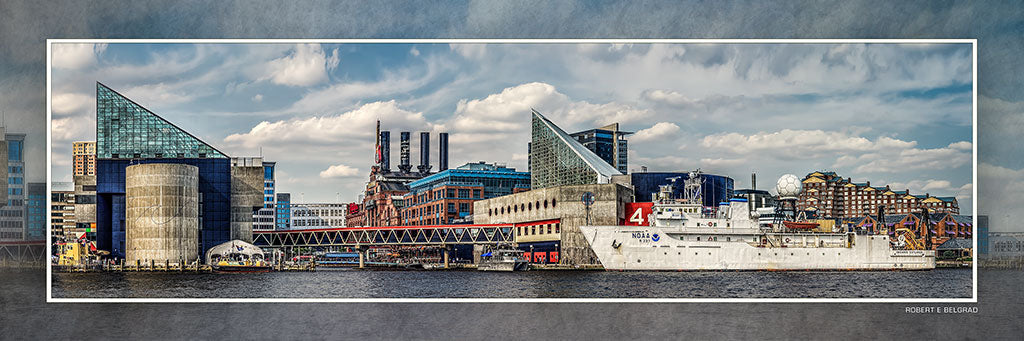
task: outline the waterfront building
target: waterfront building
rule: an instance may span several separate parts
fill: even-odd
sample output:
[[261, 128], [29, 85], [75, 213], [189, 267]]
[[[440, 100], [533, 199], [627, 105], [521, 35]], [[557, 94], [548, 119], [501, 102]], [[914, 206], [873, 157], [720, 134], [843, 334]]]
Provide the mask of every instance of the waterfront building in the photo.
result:
[[282, 193], [278, 192], [276, 196], [276, 201], [274, 210], [275, 214], [275, 230], [286, 230], [290, 229], [291, 221], [290, 217], [291, 215], [291, 206], [290, 193]]
[[299, 229], [311, 229], [334, 228], [345, 227], [346, 219], [347, 204], [339, 203], [292, 203], [290, 209], [290, 229], [294, 230]]
[[[558, 263], [570, 265], [599, 264], [596, 256], [580, 232], [579, 226], [586, 225], [589, 220], [589, 225], [622, 225], [626, 222], [627, 204], [633, 202], [634, 196], [630, 186], [619, 183], [572, 185], [547, 187], [474, 202], [474, 224], [512, 223], [516, 225], [514, 233], [519, 248], [530, 253], [531, 261], [545, 263]], [[581, 200], [583, 193], [592, 192], [594, 201], [588, 210]]]
[[[654, 202], [654, 196], [658, 193], [662, 185], [668, 185], [672, 187], [672, 197], [677, 198], [683, 198], [683, 183], [690, 177], [689, 172], [635, 172], [628, 175], [629, 183], [634, 187], [636, 202]], [[722, 202], [726, 202], [734, 196], [734, 180], [726, 176], [700, 173], [700, 177], [702, 181], [701, 196], [703, 205], [709, 207], [716, 207]]]
[[834, 172], [817, 171], [807, 174], [802, 181], [803, 189], [797, 202], [797, 210], [808, 212], [812, 216], [827, 218], [845, 218], [876, 214], [881, 206], [884, 213], [906, 214], [918, 211], [923, 207], [934, 213], [945, 213], [960, 214], [956, 197], [936, 197], [929, 194], [921, 195], [912, 195], [908, 189], [900, 191], [892, 189], [888, 186], [871, 186], [870, 181], [860, 183], [854, 182], [849, 178], [844, 179]]
[[26, 239], [26, 221], [27, 217], [26, 206], [26, 194], [24, 151], [25, 134], [5, 133], [7, 164], [6, 171], [8, 176], [5, 183], [7, 187], [5, 204], [0, 210], [0, 241], [22, 241]]
[[580, 143], [577, 139], [572, 137], [537, 111], [532, 110], [531, 141], [529, 147], [529, 164], [531, 176], [531, 188], [538, 189], [555, 186], [593, 184], [605, 184], [610, 182], [613, 175], [622, 175], [620, 171]]
[[473, 202], [529, 190], [530, 174], [526, 172], [520, 172], [501, 164], [488, 164], [481, 161], [477, 163], [469, 163], [453, 169], [448, 169], [409, 183], [409, 192], [401, 196], [404, 206], [401, 211], [401, 225], [437, 225], [464, 222], [472, 219], [473, 209]]
[[26, 218], [25, 240], [32, 241], [37, 241], [46, 240], [46, 233], [48, 222], [46, 205], [47, 207], [47, 188], [46, 183], [28, 183], [26, 187], [26, 198], [25, 202]]
[[[136, 176], [160, 178], [173, 175], [153, 173], [163, 171], [188, 172], [189, 167], [170, 167], [180, 165], [195, 167], [198, 211], [197, 257], [213, 246], [227, 241], [245, 231], [232, 231], [240, 224], [232, 224], [233, 216], [240, 217], [245, 215], [232, 215], [232, 198], [252, 196], [233, 189], [232, 167], [228, 156], [184, 130], [97, 81], [96, 180], [96, 240], [98, 249], [110, 251], [114, 257], [124, 258], [126, 254], [126, 230], [134, 223], [126, 219], [126, 209], [146, 203], [142, 197], [155, 194], [147, 192], [126, 192], [127, 169], [131, 166], [147, 164], [163, 164], [169, 166], [140, 169]], [[160, 188], [159, 196], [173, 202], [191, 200], [184, 191]], [[76, 182], [76, 204], [81, 201], [77, 191]], [[251, 210], [248, 215], [251, 229]], [[257, 191], [255, 197], [262, 199]], [[245, 178], [241, 183], [250, 183]]]
[[91, 176], [95, 176], [96, 154], [96, 141], [80, 141], [78, 142], [73, 142], [72, 148], [73, 160], [73, 176], [81, 176], [86, 175]]
[[570, 136], [576, 139], [581, 144], [623, 174], [628, 173], [628, 148], [626, 136], [634, 133], [630, 132], [619, 131], [619, 123], [614, 123], [599, 128], [587, 130], [571, 134]]
[[[76, 230], [74, 184], [69, 182], [53, 182], [51, 186], [50, 198], [51, 212], [50, 220], [51, 224], [51, 237], [53, 242], [72, 241], [79, 239], [79, 234]], [[83, 230], [81, 234], [86, 233]]]
[[263, 206], [257, 210], [253, 217], [253, 229], [259, 231], [275, 230], [275, 210], [276, 206], [275, 183], [276, 163], [263, 161], [263, 178], [264, 182], [263, 193], [264, 197]]
[[1019, 259], [1024, 257], [1024, 233], [1018, 232], [993, 232], [988, 235], [989, 243], [989, 250], [987, 258], [992, 259], [997, 259], [1014, 258]]

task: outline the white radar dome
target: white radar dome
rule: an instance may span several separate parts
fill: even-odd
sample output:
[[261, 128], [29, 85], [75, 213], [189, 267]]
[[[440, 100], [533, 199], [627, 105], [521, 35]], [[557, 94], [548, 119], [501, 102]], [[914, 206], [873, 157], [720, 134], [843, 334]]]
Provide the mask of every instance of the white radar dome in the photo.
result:
[[785, 174], [777, 181], [776, 189], [781, 199], [782, 198], [797, 198], [800, 193], [802, 189], [802, 184], [800, 180], [796, 175], [790, 174]]

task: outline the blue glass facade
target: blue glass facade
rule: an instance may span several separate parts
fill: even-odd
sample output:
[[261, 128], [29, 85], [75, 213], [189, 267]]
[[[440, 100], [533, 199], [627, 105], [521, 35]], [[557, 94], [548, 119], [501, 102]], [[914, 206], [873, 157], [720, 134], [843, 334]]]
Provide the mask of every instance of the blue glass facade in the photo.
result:
[[102, 84], [97, 83], [96, 93], [97, 117], [97, 158], [103, 159], [134, 158], [224, 158], [228, 156], [138, 104]]
[[465, 186], [484, 186], [483, 199], [487, 199], [512, 194], [516, 188], [525, 189], [530, 189], [530, 173], [517, 171], [513, 168], [482, 163], [469, 163], [454, 169], [449, 169], [409, 183], [410, 195], [415, 195], [421, 192], [430, 190], [437, 187], [446, 185]]
[[154, 159], [132, 160], [115, 160], [99, 159], [97, 163], [97, 248], [111, 251], [115, 257], [124, 258], [125, 228], [125, 175], [127, 166], [135, 164], [164, 163], [185, 164], [199, 167], [198, 189], [200, 196], [199, 220], [200, 224], [200, 250], [203, 255], [208, 248], [230, 240], [230, 191], [231, 180], [229, 159]]
[[277, 193], [277, 200], [275, 210], [275, 225], [277, 230], [286, 230], [290, 228], [291, 213], [290, 197], [290, 193]]
[[45, 183], [29, 183], [27, 190], [27, 198], [26, 203], [27, 217], [26, 240], [44, 240], [47, 223], [46, 208], [47, 203], [46, 198], [47, 191]]
[[[678, 198], [682, 196], [682, 190], [684, 181], [689, 178], [689, 174], [685, 172], [645, 172], [641, 173], [630, 173], [631, 180], [635, 193], [635, 200], [638, 202], [651, 202], [654, 194], [658, 193], [660, 185], [672, 184], [671, 178], [680, 178], [675, 183], [675, 187], [673, 191], [673, 196]], [[733, 196], [734, 186], [734, 180], [729, 177], [717, 175], [705, 174], [700, 174], [703, 179], [702, 194], [704, 206], [717, 207], [720, 202], [726, 202]]]

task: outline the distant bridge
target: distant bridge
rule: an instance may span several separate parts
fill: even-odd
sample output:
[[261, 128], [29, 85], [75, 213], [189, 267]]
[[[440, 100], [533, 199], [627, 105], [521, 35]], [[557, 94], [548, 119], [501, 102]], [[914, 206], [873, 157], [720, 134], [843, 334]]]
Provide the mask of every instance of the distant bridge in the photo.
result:
[[9, 241], [5, 242], [0, 242], [0, 265], [5, 266], [16, 266], [30, 264], [45, 264], [48, 258], [46, 245], [46, 241]]
[[355, 227], [320, 229], [269, 231], [253, 231], [254, 244], [261, 247], [279, 248], [290, 247], [311, 247], [342, 246], [346, 247], [363, 246], [428, 245], [446, 246], [451, 245], [515, 243], [515, 232], [517, 227], [547, 224], [554, 221], [540, 221], [536, 222], [515, 224], [400, 226], [364, 227]]

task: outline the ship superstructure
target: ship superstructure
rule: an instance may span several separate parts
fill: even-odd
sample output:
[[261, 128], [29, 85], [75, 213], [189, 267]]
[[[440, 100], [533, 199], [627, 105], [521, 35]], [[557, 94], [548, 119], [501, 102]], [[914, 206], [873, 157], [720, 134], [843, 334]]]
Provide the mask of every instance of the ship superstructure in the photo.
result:
[[[581, 226], [581, 230], [606, 270], [886, 270], [895, 269], [922, 270], [935, 268], [935, 251], [914, 249], [902, 233], [898, 241], [891, 240], [887, 234], [869, 235], [839, 228], [826, 232], [812, 230], [817, 224], [801, 221], [794, 212], [787, 212], [779, 207], [757, 207], [751, 198], [734, 198], [715, 207], [705, 207], [700, 204], [700, 178], [695, 171], [684, 184], [684, 198], [676, 199], [664, 195], [672, 191], [668, 188], [661, 192], [646, 220], [647, 224], [638, 226]], [[791, 194], [792, 189], [781, 188], [780, 193]]]

